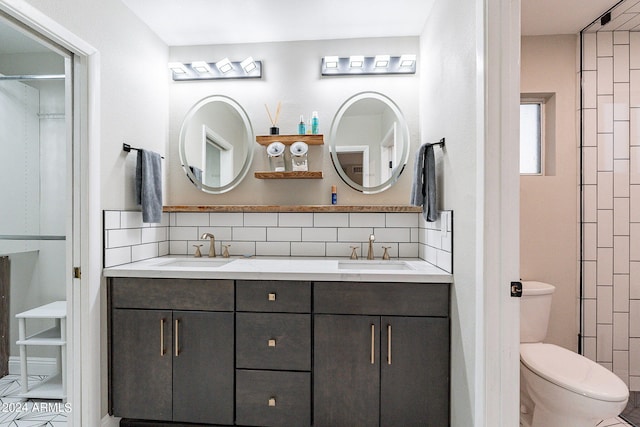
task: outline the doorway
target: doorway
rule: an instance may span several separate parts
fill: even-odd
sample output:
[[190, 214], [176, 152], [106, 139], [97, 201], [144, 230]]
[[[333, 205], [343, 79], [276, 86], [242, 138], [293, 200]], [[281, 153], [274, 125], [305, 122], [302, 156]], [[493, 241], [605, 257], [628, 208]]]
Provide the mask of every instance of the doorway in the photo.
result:
[[[3, 208], [0, 212], [0, 298], [4, 305], [0, 319], [0, 375], [0, 401], [3, 405], [3, 421], [19, 422], [38, 413], [38, 420], [45, 424], [66, 425], [73, 403], [73, 369], [71, 345], [73, 341], [71, 322], [66, 322], [73, 278], [71, 274], [78, 228], [74, 222], [74, 191], [73, 132], [73, 54], [55, 43], [30, 30], [9, 16], [0, 13], [0, 96], [0, 178], [4, 184], [0, 192]], [[61, 308], [55, 313], [50, 311], [52, 304]]]

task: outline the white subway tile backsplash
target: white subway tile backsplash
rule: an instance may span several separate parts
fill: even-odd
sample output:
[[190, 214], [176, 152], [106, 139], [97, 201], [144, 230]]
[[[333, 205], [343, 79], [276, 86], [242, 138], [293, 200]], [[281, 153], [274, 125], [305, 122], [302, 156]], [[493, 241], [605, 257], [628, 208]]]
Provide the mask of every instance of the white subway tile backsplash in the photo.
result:
[[632, 223], [636, 222], [640, 222], [640, 185], [630, 185], [630, 197], [629, 201], [630, 205], [630, 222]]
[[169, 241], [158, 242], [158, 256], [164, 256], [169, 255], [170, 251], [170, 248]]
[[[382, 259], [384, 252], [384, 247], [388, 248], [387, 250], [390, 257], [393, 258], [398, 258], [398, 243], [374, 243], [373, 247], [374, 257], [376, 259]], [[365, 256], [368, 249], [368, 244], [365, 250]]]
[[314, 213], [279, 213], [278, 226], [281, 227], [312, 227], [313, 225]]
[[169, 240], [173, 241], [196, 240], [199, 238], [198, 231], [198, 227], [193, 226], [189, 227], [175, 226], [177, 227], [169, 227]]
[[613, 209], [613, 172], [598, 172], [598, 209]]
[[337, 228], [302, 228], [302, 240], [305, 242], [312, 242], [337, 241]]
[[597, 145], [597, 110], [595, 107], [590, 109], [584, 109], [583, 112], [582, 124], [583, 128], [583, 146], [587, 146], [594, 147]]
[[614, 104], [613, 95], [598, 95], [597, 100], [597, 105], [598, 113], [597, 111], [598, 123], [598, 133], [611, 133], [615, 130], [613, 129], [614, 117]]
[[594, 299], [597, 297], [596, 274], [596, 269], [597, 263], [594, 261], [584, 261], [582, 265], [583, 271], [583, 289], [584, 295], [582, 296], [586, 299]]
[[[409, 243], [411, 240], [411, 234], [409, 228], [375, 228], [374, 233], [376, 241], [381, 242], [396, 242]], [[439, 241], [438, 247], [441, 247], [441, 241]]]
[[583, 88], [582, 92], [583, 102], [583, 107], [586, 109], [596, 109], [598, 104], [597, 97], [597, 71], [584, 71], [582, 80], [583, 82]]
[[107, 230], [106, 248], [112, 248], [136, 245], [141, 243], [141, 229], [118, 229], [114, 230]]
[[278, 226], [278, 213], [264, 213], [251, 212], [247, 213], [244, 213], [244, 227], [273, 227]]
[[120, 228], [121, 219], [121, 215], [120, 211], [104, 211], [104, 230], [116, 229]]
[[630, 69], [640, 69], [640, 32], [629, 32], [630, 54]]
[[630, 184], [640, 184], [640, 147], [636, 146], [629, 148], [630, 154], [629, 177]]
[[636, 146], [640, 145], [640, 108], [630, 108], [630, 123], [629, 142], [630, 146]]
[[614, 121], [629, 121], [629, 83], [614, 83]]
[[614, 47], [615, 49], [615, 45], [624, 44], [628, 45], [629, 43], [629, 31], [614, 31], [613, 33], [613, 37]]
[[629, 337], [636, 338], [640, 338], [640, 300], [630, 300], [629, 311]]
[[630, 338], [629, 343], [629, 361], [630, 375], [635, 376], [640, 376], [640, 338]]
[[419, 243], [398, 243], [398, 254], [400, 258], [419, 258]]
[[131, 247], [123, 247], [110, 249], [108, 248], [104, 250], [104, 261], [105, 267], [109, 267], [132, 262], [131, 261]]
[[583, 222], [597, 222], [597, 185], [583, 185]]
[[630, 226], [630, 261], [640, 261], [640, 223], [631, 223]]
[[629, 351], [618, 351], [614, 350], [613, 355], [613, 363], [612, 369], [615, 374], [625, 382], [625, 384], [629, 384]]
[[120, 228], [139, 228], [143, 227], [142, 217], [142, 213], [139, 211], [125, 211], [121, 213], [121, 223]]
[[231, 256], [256, 256], [256, 242], [251, 242], [231, 241], [228, 249]]
[[267, 241], [272, 242], [281, 242], [302, 241], [302, 233], [301, 228], [297, 227], [287, 227], [282, 225], [279, 227], [271, 227], [267, 228]]
[[291, 242], [291, 256], [326, 256], [326, 252], [325, 243], [321, 242], [308, 242]]
[[142, 228], [141, 233], [141, 243], [145, 244], [148, 243], [156, 243], [162, 241], [166, 241], [168, 238], [167, 231], [167, 227], [159, 227], [155, 228]]
[[237, 241], [266, 241], [266, 227], [232, 227], [232, 240]]
[[[337, 233], [337, 240], [341, 242], [368, 242], [370, 235], [374, 233], [374, 229], [370, 227], [353, 227], [349, 228], [338, 228]], [[378, 236], [376, 236], [376, 240], [378, 240]]]
[[614, 235], [629, 235], [629, 198], [614, 198], [614, 220]]
[[244, 226], [244, 216], [242, 212], [213, 212], [209, 214], [209, 225], [216, 227], [223, 227]]
[[399, 227], [416, 228], [419, 226], [419, 213], [387, 213], [385, 216], [386, 223], [386, 227], [391, 228]]
[[614, 350], [628, 350], [629, 346], [629, 313], [614, 313], [614, 320], [613, 325], [614, 337], [613, 346]]
[[448, 271], [452, 271], [452, 254], [441, 250], [437, 250], [437, 261], [436, 265], [443, 270]]
[[613, 171], [613, 134], [607, 134], [599, 133], [598, 136], [598, 171]]
[[131, 258], [132, 262], [134, 262], [146, 259], [157, 257], [159, 256], [158, 245], [157, 243], [147, 243], [149, 244], [136, 245], [131, 247], [131, 251], [132, 255]]
[[582, 66], [583, 70], [597, 70], [597, 60], [596, 37], [596, 33], [584, 33], [583, 36], [583, 62]]
[[584, 315], [584, 335], [588, 337], [596, 337], [597, 331], [596, 327], [597, 325], [596, 309], [597, 305], [595, 299], [585, 299], [583, 303]]
[[614, 197], [629, 197], [629, 160], [627, 159], [614, 160]]
[[598, 168], [597, 170], [598, 160], [597, 147], [583, 147], [583, 184], [588, 185], [594, 185], [598, 184]]
[[614, 159], [629, 159], [629, 120], [619, 121], [614, 122]]
[[289, 242], [256, 242], [256, 256], [291, 256], [291, 246]]
[[188, 241], [182, 241], [170, 240], [169, 243], [169, 253], [173, 255], [185, 255], [191, 253], [193, 253], [193, 251], [189, 252], [190, 249], [194, 249], [188, 247]]
[[366, 249], [363, 253], [361, 242], [350, 242], [343, 241], [339, 242], [326, 242], [326, 257], [350, 257], [352, 252], [351, 246], [356, 246], [356, 255], [360, 258], [366, 257]]
[[597, 224], [593, 223], [586, 223], [582, 225], [583, 229], [583, 259], [597, 261]]
[[175, 225], [179, 227], [185, 227], [210, 226], [209, 213], [201, 212], [176, 212], [175, 215]]
[[350, 213], [349, 215], [351, 227], [385, 227], [386, 223], [386, 217], [385, 213]]
[[[314, 220], [313, 227], [348, 227], [350, 226], [348, 213], [313, 213]], [[353, 223], [350, 225], [353, 227], [363, 227], [364, 225]]]
[[231, 240], [232, 238], [232, 227], [198, 227], [197, 236], [200, 237], [206, 233], [210, 233], [214, 235], [216, 241]]
[[629, 104], [630, 108], [636, 108], [640, 107], [640, 70], [630, 70], [630, 85]]

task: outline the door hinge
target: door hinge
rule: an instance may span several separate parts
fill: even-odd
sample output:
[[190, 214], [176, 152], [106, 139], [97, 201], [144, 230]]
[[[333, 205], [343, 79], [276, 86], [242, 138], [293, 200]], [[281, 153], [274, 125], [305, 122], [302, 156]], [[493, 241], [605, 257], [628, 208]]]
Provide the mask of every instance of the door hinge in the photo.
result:
[[518, 297], [518, 298], [522, 297], [522, 292], [523, 290], [522, 283], [518, 281], [513, 281], [515, 282], [511, 282], [511, 287], [510, 285], [511, 293], [511, 297]]
[[81, 268], [79, 267], [74, 267], [73, 270], [73, 275], [75, 279], [81, 279]]

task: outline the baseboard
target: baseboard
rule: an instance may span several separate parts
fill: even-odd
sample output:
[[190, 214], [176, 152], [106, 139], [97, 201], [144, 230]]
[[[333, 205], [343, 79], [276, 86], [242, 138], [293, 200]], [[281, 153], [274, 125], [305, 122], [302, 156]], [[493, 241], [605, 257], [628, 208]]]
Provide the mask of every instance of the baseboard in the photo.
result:
[[[27, 357], [27, 371], [29, 375], [45, 375], [49, 376], [54, 375], [58, 372], [57, 358], [33, 357]], [[16, 356], [10, 356], [8, 366], [10, 375], [20, 375], [20, 358]]]
[[117, 427], [119, 426], [120, 418], [115, 417], [108, 415], [107, 415], [101, 419], [101, 427]]

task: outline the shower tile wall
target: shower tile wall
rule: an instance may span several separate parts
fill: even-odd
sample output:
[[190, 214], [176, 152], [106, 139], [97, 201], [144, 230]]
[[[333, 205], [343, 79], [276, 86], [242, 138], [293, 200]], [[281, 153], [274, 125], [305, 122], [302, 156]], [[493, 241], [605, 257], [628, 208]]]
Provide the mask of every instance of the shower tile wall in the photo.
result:
[[582, 160], [583, 258], [582, 265], [584, 292], [583, 307], [584, 311], [583, 348], [586, 356], [612, 370], [635, 391], [640, 390], [640, 32], [619, 31], [584, 34], [582, 49]]
[[452, 272], [452, 248], [453, 236], [451, 211], [442, 212], [437, 222], [427, 223], [420, 213], [252, 213], [248, 212], [212, 213], [164, 213], [160, 224], [142, 224], [141, 212], [125, 211], [104, 211], [104, 266], [108, 267], [165, 255], [186, 255], [194, 253], [193, 245], [202, 245], [202, 253], [208, 253], [210, 242], [198, 239], [203, 233], [210, 232], [216, 236], [216, 252], [221, 253], [221, 244], [229, 244], [230, 255], [349, 257], [352, 246], [356, 246], [359, 257], [366, 257], [369, 235], [375, 234], [374, 252], [377, 259], [381, 258], [384, 246], [389, 248], [390, 257], [421, 258], [448, 272]]

